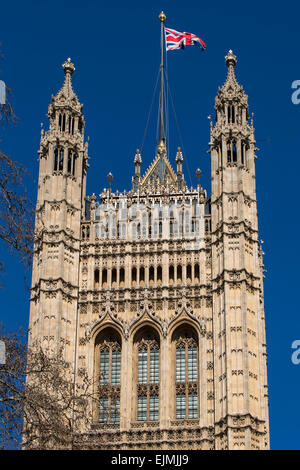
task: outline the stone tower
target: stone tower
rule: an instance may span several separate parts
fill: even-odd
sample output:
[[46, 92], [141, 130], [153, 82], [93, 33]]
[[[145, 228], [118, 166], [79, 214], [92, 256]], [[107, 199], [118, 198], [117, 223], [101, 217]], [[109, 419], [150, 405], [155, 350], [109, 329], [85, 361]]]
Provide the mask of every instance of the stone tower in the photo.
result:
[[255, 143], [253, 121], [249, 124], [248, 105], [247, 95], [237, 81], [235, 75], [236, 56], [230, 50], [225, 60], [228, 70], [226, 82], [219, 90], [215, 101], [216, 121], [215, 126], [211, 126], [210, 146], [211, 152], [211, 217], [212, 289], [214, 352], [215, 407], [216, 448], [268, 448], [268, 400], [266, 366], [266, 346], [263, 289], [262, 253], [259, 247], [255, 175]]
[[83, 138], [84, 122], [81, 105], [72, 89], [71, 78], [75, 66], [68, 60], [64, 65], [65, 83], [49, 106], [50, 129], [41, 135], [40, 164], [30, 322], [30, 345], [41, 344], [55, 350], [62, 346], [77, 383], [84, 372], [96, 383], [99, 398], [88, 433], [84, 433], [86, 449], [268, 449], [269, 445], [262, 251], [258, 239], [255, 180], [255, 144], [253, 122], [249, 122], [247, 97], [235, 77], [236, 58], [230, 50], [226, 58], [228, 75], [215, 100], [216, 122], [211, 125], [210, 145], [212, 180], [211, 196], [200, 186], [201, 169], [196, 172], [198, 180], [196, 187], [188, 187], [183, 174], [183, 156], [179, 147], [175, 158], [176, 172], [172, 167], [167, 154], [167, 144], [164, 132], [164, 114], [161, 107], [159, 140], [155, 157], [147, 171], [141, 174], [142, 157], [138, 149], [135, 155], [131, 190], [120, 192], [111, 190], [112, 174], [108, 175], [109, 187], [98, 196], [85, 196], [87, 148]]
[[33, 265], [29, 344], [33, 345], [37, 342], [56, 351], [63, 345], [65, 352], [65, 356], [68, 361], [74, 362], [78, 305], [79, 279], [78, 280], [82, 209], [85, 199], [87, 156], [87, 144], [84, 144], [84, 118], [82, 112], [82, 106], [72, 88], [71, 77], [75, 69], [69, 58], [63, 65], [65, 80], [61, 89], [51, 100], [48, 111], [49, 129], [45, 134], [42, 129], [39, 156], [39, 173], [35, 233], [35, 249]]

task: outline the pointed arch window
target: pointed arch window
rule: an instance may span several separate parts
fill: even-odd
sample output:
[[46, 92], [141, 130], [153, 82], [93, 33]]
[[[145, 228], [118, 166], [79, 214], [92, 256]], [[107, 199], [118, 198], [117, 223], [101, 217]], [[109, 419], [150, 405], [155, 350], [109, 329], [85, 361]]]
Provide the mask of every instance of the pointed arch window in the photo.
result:
[[136, 341], [137, 355], [137, 421], [157, 421], [159, 418], [159, 380], [160, 352], [159, 339], [157, 333], [146, 328], [138, 337]]
[[121, 367], [121, 340], [118, 334], [113, 329], [109, 329], [104, 331], [96, 342], [97, 352], [96, 356], [98, 363], [99, 387], [99, 398], [98, 421], [101, 423], [118, 423], [120, 420], [120, 389]]
[[175, 346], [176, 356], [175, 390], [176, 400], [176, 419], [197, 419], [199, 415], [198, 406], [199, 397], [198, 396], [198, 344], [196, 332], [191, 328], [187, 327], [186, 328], [182, 328], [173, 336], [173, 342]]
[[228, 123], [235, 123], [235, 109], [234, 105], [229, 105], [228, 108]]
[[72, 173], [72, 160], [73, 152], [70, 150], [68, 150], [68, 154], [67, 169], [67, 173], [70, 174]]
[[62, 147], [56, 147], [54, 151], [54, 171], [63, 171], [64, 150]]
[[236, 140], [234, 139], [232, 140], [228, 140], [227, 143], [227, 159], [228, 163], [235, 162], [237, 162], [237, 149]]

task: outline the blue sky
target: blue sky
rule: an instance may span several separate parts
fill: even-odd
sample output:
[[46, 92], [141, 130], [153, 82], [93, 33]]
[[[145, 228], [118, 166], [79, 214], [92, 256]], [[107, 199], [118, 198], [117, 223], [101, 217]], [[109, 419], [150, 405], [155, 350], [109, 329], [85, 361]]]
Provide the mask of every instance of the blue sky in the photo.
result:
[[[195, 184], [194, 172], [198, 166], [203, 170], [202, 185], [210, 191], [210, 161], [207, 153], [209, 137], [208, 115], [213, 113], [214, 100], [218, 86], [222, 85], [226, 76], [225, 55], [231, 48], [238, 57], [236, 76], [249, 95], [250, 113], [254, 111], [257, 145], [260, 149], [256, 167], [260, 238], [264, 240], [266, 274], [265, 287], [265, 304], [267, 331], [271, 443], [272, 449], [300, 449], [299, 410], [300, 367], [291, 363], [292, 342], [300, 338], [298, 289], [299, 233], [300, 106], [292, 103], [292, 82], [300, 78], [299, 44], [300, 36], [299, 26], [300, 4], [288, 1], [272, 5], [256, 0], [246, 4], [239, 1], [209, 2], [169, 0], [160, 2], [114, 1], [111, 6], [101, 1], [14, 1], [2, 3], [0, 39], [4, 58], [0, 60], [0, 76], [12, 90], [12, 103], [19, 120], [18, 124], [0, 131], [2, 149], [26, 166], [36, 182], [38, 174], [37, 152], [39, 145], [41, 120], [47, 126], [46, 114], [51, 95], [56, 93], [63, 83], [62, 63], [70, 56], [76, 68], [73, 80], [74, 88], [84, 106], [86, 125], [86, 136], [90, 136], [90, 170], [88, 176], [88, 193], [99, 193], [107, 185], [106, 176], [110, 170], [114, 175], [113, 188], [121, 190], [130, 188], [135, 150], [141, 145], [160, 60], [160, 25], [157, 16], [163, 8], [167, 16], [166, 26], [198, 35], [208, 44], [204, 54], [196, 47], [168, 53], [168, 75], [187, 161]], [[29, 311], [29, 294], [24, 285], [24, 274], [19, 261], [0, 245], [0, 255], [7, 266], [4, 289], [0, 291], [1, 319], [12, 329], [17, 323], [27, 326]], [[156, 97], [142, 156], [144, 171], [154, 157], [158, 102]], [[170, 114], [169, 159], [174, 162], [177, 146], [182, 143]], [[35, 202], [36, 187], [33, 179], [28, 189]]]

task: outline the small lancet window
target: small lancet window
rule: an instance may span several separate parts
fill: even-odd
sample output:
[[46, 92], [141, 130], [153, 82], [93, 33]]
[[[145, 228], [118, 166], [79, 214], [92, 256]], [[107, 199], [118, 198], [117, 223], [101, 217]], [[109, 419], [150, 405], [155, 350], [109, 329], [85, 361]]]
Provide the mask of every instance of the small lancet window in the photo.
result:
[[177, 284], [181, 284], [182, 282], [182, 269], [181, 265], [178, 265], [177, 268]]
[[200, 272], [199, 265], [197, 262], [194, 267], [194, 281], [195, 283], [199, 283], [200, 279]]
[[192, 282], [192, 269], [191, 265], [187, 265], [186, 272], [186, 280], [187, 284], [191, 284]]
[[99, 288], [99, 269], [95, 269], [94, 274], [94, 288], [97, 289]]
[[120, 286], [121, 288], [124, 287], [125, 283], [125, 272], [124, 268], [121, 268], [120, 271]]
[[102, 287], [105, 288], [107, 287], [107, 269], [103, 269], [102, 272]]
[[55, 148], [54, 153], [54, 171], [57, 171], [58, 169], [58, 150], [59, 149]]
[[59, 171], [63, 171], [63, 165], [64, 155], [64, 151], [61, 147], [59, 150], [58, 168]]
[[112, 269], [112, 286], [114, 289], [117, 285], [117, 271], [114, 267], [114, 269]]
[[174, 283], [174, 266], [172, 265], [170, 266], [169, 267], [169, 283], [172, 284]]
[[158, 266], [157, 271], [157, 284], [160, 285], [162, 284], [162, 267], [160, 266]]
[[70, 150], [68, 150], [68, 156], [67, 169], [67, 173], [70, 174], [71, 174], [72, 170], [72, 153], [74, 153]]
[[154, 268], [152, 265], [149, 270], [149, 285], [153, 285], [154, 283]]
[[141, 267], [140, 270], [140, 285], [141, 287], [144, 286], [145, 280], [145, 271], [144, 267]]
[[132, 270], [132, 286], [136, 286], [137, 278], [137, 271], [136, 267], [133, 267]]

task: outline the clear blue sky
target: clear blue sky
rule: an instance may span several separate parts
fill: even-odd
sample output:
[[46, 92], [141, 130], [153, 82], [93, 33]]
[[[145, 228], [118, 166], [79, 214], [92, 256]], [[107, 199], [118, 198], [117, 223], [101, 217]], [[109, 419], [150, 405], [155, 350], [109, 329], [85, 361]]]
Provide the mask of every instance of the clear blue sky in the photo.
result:
[[[130, 187], [135, 149], [141, 145], [160, 59], [160, 26], [157, 15], [163, 9], [167, 15], [166, 25], [180, 31], [188, 31], [198, 35], [208, 44], [204, 54], [196, 47], [168, 53], [168, 73], [187, 159], [193, 175], [196, 168], [201, 167], [203, 174], [202, 184], [210, 191], [210, 161], [207, 153], [209, 136], [208, 114], [212, 114], [217, 87], [223, 84], [226, 74], [224, 58], [230, 47], [238, 57], [236, 75], [249, 96], [250, 112], [256, 113], [254, 118], [259, 158], [256, 165], [260, 237], [264, 240], [266, 274], [265, 287], [270, 405], [271, 444], [273, 449], [300, 449], [300, 407], [299, 403], [300, 367], [291, 363], [291, 343], [300, 338], [298, 269], [299, 257], [299, 222], [298, 213], [300, 161], [300, 105], [293, 105], [291, 83], [300, 78], [299, 44], [300, 40], [300, 4], [295, 2], [271, 3], [254, 0], [250, 3], [217, 1], [211, 2], [168, 0], [160, 2], [120, 1], [109, 2], [97, 1], [54, 1], [20, 1], [2, 2], [0, 39], [5, 60], [0, 60], [1, 78], [13, 89], [12, 103], [19, 120], [18, 126], [1, 130], [1, 148], [26, 166], [36, 180], [38, 173], [37, 153], [40, 135], [40, 121], [47, 127], [46, 114], [51, 95], [56, 93], [63, 83], [62, 63], [70, 56], [75, 64], [74, 87], [84, 107], [86, 122], [86, 136], [90, 136], [91, 167], [88, 176], [88, 193], [99, 193], [107, 185], [106, 176], [110, 170], [115, 175], [114, 188], [122, 190]], [[10, 327], [20, 324], [27, 326], [29, 311], [29, 295], [24, 286], [22, 266], [0, 246], [0, 255], [7, 266], [4, 289], [0, 291], [1, 319]], [[144, 170], [154, 157], [157, 108], [156, 99], [142, 156]], [[176, 149], [181, 142], [170, 119], [170, 160], [174, 162]], [[33, 183], [30, 192], [35, 201], [36, 187]]]

